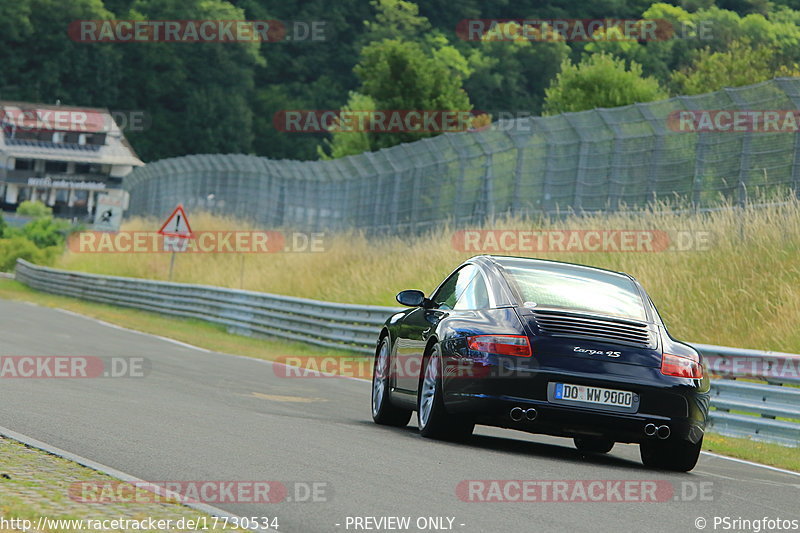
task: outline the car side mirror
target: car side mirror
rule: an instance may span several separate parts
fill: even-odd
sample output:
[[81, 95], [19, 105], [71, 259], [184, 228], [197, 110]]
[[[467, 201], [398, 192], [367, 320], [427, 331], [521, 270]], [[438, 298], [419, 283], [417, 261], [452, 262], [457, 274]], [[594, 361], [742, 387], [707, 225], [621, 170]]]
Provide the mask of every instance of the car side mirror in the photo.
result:
[[409, 290], [404, 290], [397, 294], [396, 299], [400, 304], [411, 307], [416, 307], [425, 306], [423, 305], [430, 301], [427, 299], [422, 291], [413, 289]]

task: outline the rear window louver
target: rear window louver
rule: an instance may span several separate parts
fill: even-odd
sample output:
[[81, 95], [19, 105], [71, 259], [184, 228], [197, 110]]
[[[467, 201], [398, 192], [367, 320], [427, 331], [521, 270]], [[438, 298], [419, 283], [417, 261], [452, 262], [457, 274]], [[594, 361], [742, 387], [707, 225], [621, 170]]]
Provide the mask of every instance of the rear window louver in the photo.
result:
[[653, 336], [647, 323], [629, 320], [600, 317], [575, 313], [549, 310], [535, 310], [533, 315], [540, 332], [553, 336], [584, 338], [646, 348], [655, 348]]

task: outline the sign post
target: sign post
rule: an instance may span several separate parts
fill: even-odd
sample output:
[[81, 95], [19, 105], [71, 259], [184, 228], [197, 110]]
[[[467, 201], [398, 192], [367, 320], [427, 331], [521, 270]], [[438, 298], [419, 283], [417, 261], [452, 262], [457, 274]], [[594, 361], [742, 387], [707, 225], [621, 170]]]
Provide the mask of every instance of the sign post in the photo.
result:
[[96, 213], [94, 220], [94, 229], [98, 231], [103, 231], [118, 232], [121, 225], [123, 213], [123, 197], [120, 195], [102, 194], [97, 197]]
[[179, 204], [157, 232], [164, 237], [164, 249], [172, 252], [170, 262], [168, 281], [172, 280], [176, 252], [182, 252], [186, 250], [188, 241], [192, 234], [188, 219], [183, 207]]

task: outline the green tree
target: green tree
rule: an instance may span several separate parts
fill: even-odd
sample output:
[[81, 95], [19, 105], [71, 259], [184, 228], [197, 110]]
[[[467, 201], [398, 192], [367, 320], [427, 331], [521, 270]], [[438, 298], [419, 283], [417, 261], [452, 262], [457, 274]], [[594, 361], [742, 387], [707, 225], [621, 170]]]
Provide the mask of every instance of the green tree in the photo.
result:
[[[327, 148], [328, 152], [321, 146], [317, 146], [318, 156], [322, 159], [335, 159], [372, 150], [369, 133], [365, 131], [346, 131], [340, 128], [332, 130], [332, 140], [326, 140], [322, 143]], [[349, 112], [353, 111], [362, 112], [371, 112], [377, 109], [374, 101], [371, 97], [354, 92], [351, 92], [347, 104], [342, 109], [343, 112]]]
[[364, 21], [365, 31], [361, 38], [363, 42], [379, 41], [384, 39], [417, 40], [425, 36], [432, 28], [428, 19], [419, 15], [419, 7], [415, 3], [402, 0], [373, 0], [369, 3], [376, 11], [375, 19]]
[[27, 238], [19, 236], [13, 236], [9, 238], [0, 239], [0, 271], [9, 272], [14, 270], [18, 257], [33, 263], [45, 265], [50, 265], [61, 251], [59, 247], [40, 248]]
[[258, 43], [94, 43], [73, 41], [67, 31], [71, 23], [81, 20], [136, 19], [174, 20], [187, 19], [242, 20], [245, 12], [224, 0], [145, 0], [108, 2], [118, 8], [130, 7], [128, 11], [114, 13], [108, 10], [102, 0], [16, 0], [0, 4], [0, 89], [3, 99], [50, 103], [60, 100], [63, 104], [92, 107], [107, 107], [113, 110], [143, 110], [150, 115], [152, 127], [144, 132], [126, 132], [131, 143], [145, 160], [197, 152], [249, 152], [252, 146], [252, 113], [250, 106], [254, 67], [263, 64]]
[[[562, 63], [569, 56], [570, 48], [565, 42], [549, 38], [543, 38], [541, 43], [524, 38], [507, 41], [492, 40], [486, 34], [479, 49], [475, 49], [469, 57], [472, 73], [463, 84], [471, 101], [477, 108], [492, 111], [524, 112], [538, 115], [541, 111], [545, 89], [557, 74]], [[517, 29], [519, 24], [513, 24]]]
[[71, 227], [70, 223], [62, 219], [55, 219], [50, 216], [45, 216], [27, 223], [22, 229], [22, 235], [35, 244], [38, 248], [45, 248], [63, 245]]
[[565, 60], [561, 67], [561, 71], [547, 90], [544, 107], [546, 114], [553, 114], [578, 111], [602, 107], [615, 107], [661, 99], [667, 96], [655, 78], [642, 76], [642, 66], [632, 62], [630, 68], [626, 68], [625, 61], [600, 52], [586, 57], [577, 65], [572, 64], [569, 60]]
[[101, 0], [77, 0], [66, 2], [55, 0], [16, 0], [9, 2], [0, 2], [0, 65], [0, 89], [3, 99], [52, 103], [59, 99], [65, 104], [92, 106], [106, 106], [118, 101], [120, 87], [123, 83], [123, 69], [119, 68], [121, 55], [115, 46], [86, 44], [70, 40], [67, 31], [70, 23], [77, 20], [94, 20], [114, 18], [112, 13], [105, 9]]
[[[362, 50], [360, 61], [354, 70], [361, 83], [358, 94], [370, 98], [377, 110], [397, 110], [470, 111], [472, 107], [468, 97], [462, 86], [462, 76], [468, 71], [467, 60], [452, 47], [441, 46], [428, 53], [422, 44], [388, 39], [370, 44]], [[372, 132], [367, 134], [370, 151], [437, 135], [437, 132]], [[350, 132], [336, 132], [328, 146], [331, 158], [335, 154], [352, 153], [352, 146], [363, 146], [363, 140], [354, 142]]]
[[36, 218], [40, 218], [50, 216], [52, 215], [52, 208], [47, 206], [43, 203], [38, 201], [32, 201], [26, 200], [19, 204], [16, 210], [16, 214], [23, 216], [28, 216]]
[[716, 91], [726, 87], [736, 87], [761, 82], [772, 78], [777, 72], [774, 66], [774, 52], [764, 47], [752, 47], [748, 41], [734, 41], [727, 51], [713, 52], [707, 48], [698, 53], [694, 62], [690, 67], [674, 72], [671, 77], [672, 89], [674, 93], [692, 95]]
[[[258, 42], [218, 43], [185, 43], [158, 42], [114, 44], [122, 51], [124, 68], [136, 82], [121, 85], [121, 99], [127, 103], [125, 109], [145, 109], [151, 114], [152, 129], [146, 132], [132, 132], [128, 136], [132, 144], [145, 159], [156, 159], [176, 155], [199, 153], [251, 153], [253, 138], [253, 112], [251, 106], [253, 95], [255, 69], [265, 65]], [[120, 16], [130, 19], [176, 20], [244, 20], [246, 16], [243, 10], [224, 0], [137, 0], [130, 11]]]
[[[672, 35], [664, 34], [665, 39], [643, 43], [620, 41], [598, 41], [587, 44], [585, 50], [591, 53], [608, 53], [624, 59], [628, 62], [633, 61], [642, 65], [644, 74], [655, 76], [665, 86], [675, 87], [672, 78], [674, 71], [690, 71], [699, 58], [717, 53], [726, 53], [737, 43], [748, 43], [753, 50], [767, 49], [772, 52], [774, 65], [792, 65], [800, 61], [800, 12], [783, 7], [778, 7], [765, 13], [760, 9], [747, 9], [742, 5], [739, 12], [712, 5], [704, 1], [692, 7], [697, 10], [687, 10], [689, 3], [684, 1], [684, 7], [658, 2], [646, 9], [642, 15], [643, 19], [664, 20], [672, 29]], [[718, 57], [714, 61], [723, 59]]]

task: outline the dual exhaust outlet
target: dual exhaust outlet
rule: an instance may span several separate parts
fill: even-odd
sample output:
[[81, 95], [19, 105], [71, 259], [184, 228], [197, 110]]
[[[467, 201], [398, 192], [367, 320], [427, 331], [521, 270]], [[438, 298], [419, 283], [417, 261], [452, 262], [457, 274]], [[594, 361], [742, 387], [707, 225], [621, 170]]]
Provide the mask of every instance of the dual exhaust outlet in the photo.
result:
[[524, 417], [527, 421], [532, 421], [536, 419], [539, 413], [533, 408], [524, 409], [520, 407], [515, 407], [511, 409], [509, 414], [511, 419], [516, 422], [522, 421]]
[[666, 439], [670, 436], [671, 432], [669, 426], [665, 425], [657, 426], [653, 423], [649, 423], [645, 425], [644, 430], [645, 435], [651, 437], [655, 436], [662, 440]]
[[[523, 418], [529, 421], [533, 421], [538, 417], [538, 412], [533, 408], [524, 409], [520, 407], [515, 407], [510, 410], [509, 415], [512, 420], [519, 423]], [[657, 426], [652, 423], [647, 423], [644, 428], [644, 433], [649, 437], [656, 437], [662, 440], [669, 438], [671, 431], [670, 427], [666, 425]]]

